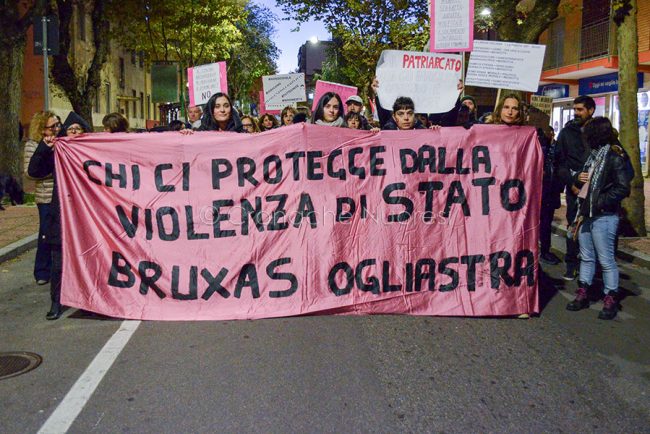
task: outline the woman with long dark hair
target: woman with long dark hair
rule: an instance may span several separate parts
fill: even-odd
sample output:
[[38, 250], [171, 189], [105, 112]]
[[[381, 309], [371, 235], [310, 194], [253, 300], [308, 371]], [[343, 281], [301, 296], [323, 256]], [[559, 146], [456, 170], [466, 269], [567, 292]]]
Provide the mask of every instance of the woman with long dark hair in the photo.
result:
[[197, 131], [228, 131], [242, 133], [243, 129], [240, 117], [236, 109], [232, 106], [232, 102], [230, 98], [226, 93], [218, 92], [211, 96], [206, 105], [205, 111], [201, 119], [201, 125]]
[[347, 127], [343, 115], [343, 105], [340, 96], [334, 92], [326, 92], [319, 100], [316, 110], [312, 116], [311, 123], [314, 124], [341, 127]]

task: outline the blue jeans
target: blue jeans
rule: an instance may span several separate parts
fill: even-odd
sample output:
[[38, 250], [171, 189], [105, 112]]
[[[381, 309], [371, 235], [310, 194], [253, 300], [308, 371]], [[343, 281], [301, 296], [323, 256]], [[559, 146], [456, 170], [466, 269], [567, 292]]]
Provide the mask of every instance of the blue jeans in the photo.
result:
[[50, 281], [52, 263], [51, 250], [51, 244], [44, 242], [44, 234], [48, 231], [49, 222], [52, 220], [49, 217], [51, 206], [49, 203], [37, 204], [39, 215], [39, 230], [34, 269], [34, 279]]
[[603, 274], [604, 292], [606, 294], [618, 292], [619, 278], [619, 273], [615, 259], [615, 246], [619, 217], [618, 215], [603, 215], [585, 219], [580, 229], [579, 240], [581, 260], [580, 265], [580, 275], [579, 280], [591, 286], [596, 269], [596, 259], [601, 265]]

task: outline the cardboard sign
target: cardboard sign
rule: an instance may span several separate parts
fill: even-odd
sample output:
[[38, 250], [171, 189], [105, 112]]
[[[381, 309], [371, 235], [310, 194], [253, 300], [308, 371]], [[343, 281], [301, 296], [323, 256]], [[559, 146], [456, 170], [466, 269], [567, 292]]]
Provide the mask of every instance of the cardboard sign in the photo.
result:
[[444, 53], [435, 53], [389, 50], [382, 51], [375, 73], [379, 82], [378, 96], [383, 107], [390, 110], [395, 100], [401, 96], [410, 97], [414, 101], [416, 113], [446, 113], [454, 107], [459, 95], [458, 82], [461, 78], [462, 60], [460, 55]]
[[474, 25], [474, 0], [432, 0], [430, 7], [430, 42], [429, 46], [431, 52], [449, 52], [472, 51], [473, 47]]
[[272, 110], [280, 110], [289, 105], [296, 105], [294, 103], [306, 101], [305, 82], [305, 76], [303, 72], [298, 74], [287, 74], [268, 76], [263, 76], [264, 101], [267, 109]]
[[219, 92], [228, 93], [226, 62], [223, 61], [190, 68], [187, 71], [189, 87], [190, 106], [205, 104], [213, 94]]
[[313, 104], [312, 105], [312, 112], [315, 112], [319, 101], [322, 95], [328, 92], [335, 92], [340, 96], [343, 104], [343, 112], [346, 113], [347, 109], [345, 102], [350, 96], [357, 95], [357, 87], [345, 85], [342, 84], [318, 80], [315, 87]]
[[532, 95], [531, 98], [531, 106], [535, 107], [546, 114], [550, 116], [552, 111], [553, 98], [548, 96]]
[[258, 116], [261, 116], [267, 113], [275, 115], [279, 115], [281, 114], [281, 110], [269, 110], [267, 107], [265, 102], [264, 91], [259, 91], [259, 99], [260, 103], [259, 106]]
[[334, 314], [397, 313], [419, 315], [496, 316], [538, 312], [538, 234], [542, 168], [542, 155], [534, 128], [486, 125], [430, 130], [369, 132], [308, 124], [297, 124], [257, 134], [200, 131], [188, 137], [177, 132], [130, 134], [88, 134], [60, 139], [55, 148], [61, 210], [63, 270], [61, 303], [120, 318], [160, 320], [248, 319], [319, 313]]
[[474, 44], [474, 48], [470, 55], [469, 63], [465, 81], [465, 85], [470, 86], [519, 90], [530, 92], [537, 92], [542, 69], [545, 49], [545, 45], [523, 44], [509, 42], [476, 40]]

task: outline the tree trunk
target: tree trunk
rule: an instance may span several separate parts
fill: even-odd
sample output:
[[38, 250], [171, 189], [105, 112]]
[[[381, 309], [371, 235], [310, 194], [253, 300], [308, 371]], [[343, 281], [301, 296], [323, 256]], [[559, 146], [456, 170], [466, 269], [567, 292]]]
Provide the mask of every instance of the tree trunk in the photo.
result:
[[0, 173], [16, 177], [18, 181], [22, 183], [21, 171], [22, 165], [22, 159], [19, 133], [18, 135], [21, 105], [21, 95], [26, 33], [31, 21], [34, 10], [30, 7], [22, 17], [18, 14], [18, 2], [3, 2], [4, 7], [0, 11], [0, 25], [3, 30], [3, 36], [0, 40], [0, 88], [0, 119], [3, 119], [0, 123]]
[[644, 181], [641, 169], [638, 128], [637, 121], [638, 117], [637, 94], [638, 43], [637, 32], [637, 13], [636, 0], [630, 2], [632, 8], [630, 15], [626, 17], [618, 29], [619, 77], [619, 94], [620, 126], [619, 139], [630, 158], [636, 175], [632, 181], [630, 197], [623, 202], [624, 211], [631, 227], [633, 233], [625, 235], [646, 236], [644, 197]]
[[52, 71], [52, 76], [56, 84], [62, 88], [71, 104], [74, 111], [92, 125], [92, 105], [101, 83], [101, 70], [107, 59], [109, 49], [108, 22], [105, 15], [106, 0], [95, 0], [93, 3], [92, 18], [93, 42], [95, 53], [85, 76], [78, 77], [69, 62], [69, 55], [71, 44], [71, 24], [73, 16], [73, 2], [58, 1], [59, 31], [59, 55], [55, 56]]

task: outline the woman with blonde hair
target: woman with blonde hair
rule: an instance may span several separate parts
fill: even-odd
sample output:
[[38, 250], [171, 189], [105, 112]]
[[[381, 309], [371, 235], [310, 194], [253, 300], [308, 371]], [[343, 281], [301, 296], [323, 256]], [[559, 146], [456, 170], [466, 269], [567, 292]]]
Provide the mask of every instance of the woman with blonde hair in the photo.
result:
[[512, 125], [523, 125], [525, 118], [523, 114], [523, 107], [521, 99], [517, 94], [511, 93], [506, 95], [500, 100], [491, 116], [491, 120], [486, 123]]
[[[47, 231], [51, 220], [51, 205], [54, 182], [52, 174], [40, 178], [35, 178], [35, 200], [39, 214], [39, 232], [34, 269], [34, 277], [38, 285], [45, 285], [50, 281], [52, 260], [50, 244], [45, 242], [44, 235]], [[30, 123], [28, 139], [24, 149], [24, 173], [29, 177], [27, 173], [30, 161], [39, 143], [47, 136], [55, 137], [59, 133], [61, 126], [59, 119], [52, 111], [39, 111], [33, 115]]]
[[297, 113], [296, 109], [292, 106], [285, 106], [281, 112], [280, 121], [281, 122], [280, 126], [285, 126], [292, 125], [293, 123], [293, 119]]

